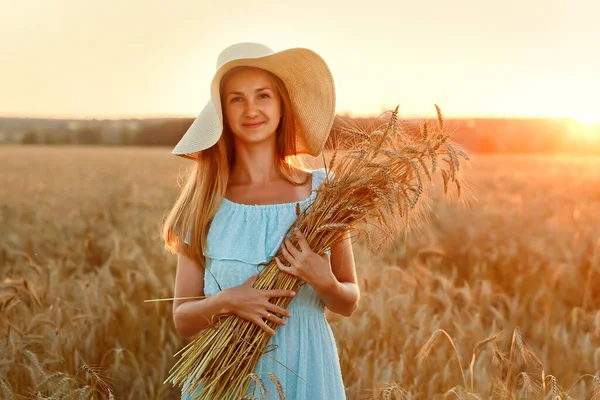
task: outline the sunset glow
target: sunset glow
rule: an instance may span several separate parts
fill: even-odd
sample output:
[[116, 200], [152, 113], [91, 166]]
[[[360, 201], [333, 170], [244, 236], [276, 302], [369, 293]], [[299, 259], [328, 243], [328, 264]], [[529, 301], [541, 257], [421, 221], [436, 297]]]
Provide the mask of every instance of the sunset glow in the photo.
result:
[[583, 139], [596, 140], [600, 139], [600, 122], [591, 123], [587, 123], [583, 122], [575, 129], [575, 136], [578, 136]]
[[591, 113], [587, 114], [583, 113], [578, 117], [576, 117], [577, 120], [581, 122], [581, 123], [590, 127], [600, 124], [600, 117], [599, 113]]
[[232, 0], [223, 4], [181, 0], [148, 4], [141, 0], [90, 2], [72, 0], [25, 1], [0, 1], [0, 38], [1, 87], [0, 116], [26, 116], [108, 118], [157, 116], [196, 116], [208, 100], [210, 83], [218, 53], [233, 42], [252, 41], [265, 43], [276, 51], [294, 47], [307, 47], [316, 51], [326, 59], [335, 77], [338, 112], [358, 115], [375, 114], [399, 104], [404, 117], [432, 115], [434, 103], [440, 104], [448, 117], [524, 116], [571, 117], [592, 124], [600, 120], [597, 97], [600, 92], [600, 52], [590, 51], [600, 40], [596, 16], [600, 14], [600, 2], [547, 0], [542, 8], [535, 0], [511, 0], [495, 2], [472, 0], [421, 2], [382, 1], [373, 7], [368, 1], [351, 5], [346, 1], [305, 0], [300, 6], [272, 0], [262, 0], [259, 7], [252, 1]]

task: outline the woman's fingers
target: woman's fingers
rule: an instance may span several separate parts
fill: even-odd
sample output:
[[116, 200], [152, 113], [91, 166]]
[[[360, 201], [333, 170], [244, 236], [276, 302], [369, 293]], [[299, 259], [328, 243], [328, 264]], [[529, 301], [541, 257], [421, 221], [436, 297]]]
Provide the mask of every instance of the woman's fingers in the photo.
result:
[[280, 271], [284, 272], [293, 276], [297, 276], [296, 270], [294, 266], [293, 265], [287, 266], [283, 264], [283, 262], [278, 258], [280, 257], [275, 257], [275, 260], [278, 267]]
[[283, 316], [287, 317], [287, 318], [291, 317], [291, 312], [282, 307], [275, 305], [270, 303], [268, 310], [269, 311], [272, 313]]
[[295, 228], [295, 232], [301, 251], [304, 252], [308, 253], [308, 252], [312, 251], [305, 237], [302, 233], [298, 228]]
[[275, 334], [275, 330], [269, 327], [265, 321], [261, 318], [256, 318], [254, 321], [256, 324], [268, 334], [272, 336]]
[[266, 319], [279, 325], [286, 325], [286, 323], [283, 319], [279, 317], [274, 313], [269, 312], [265, 318]]
[[295, 292], [290, 290], [278, 289], [272, 289], [268, 290], [265, 290], [265, 292], [269, 298], [278, 297], [293, 297], [295, 296]]
[[274, 323], [281, 326], [285, 326], [286, 322], [280, 315], [288, 318], [291, 317], [291, 313], [283, 308], [272, 304], [270, 304], [270, 309], [266, 310], [263, 316], [261, 317], [254, 316], [251, 320], [267, 333], [271, 336], [275, 334], [275, 330], [268, 325], [267, 321]]
[[281, 248], [282, 254], [284, 258], [290, 266], [293, 266], [295, 262], [295, 260], [293, 256], [284, 245]]
[[275, 330], [268, 326], [265, 320], [267, 315], [270, 321], [273, 317], [272, 315], [268, 315], [268, 311], [264, 312], [264, 310], [261, 317], [261, 313], [247, 313], [247, 312], [237, 315], [255, 324], [264, 331], [268, 334], [272, 336], [275, 334]]
[[286, 237], [284, 240], [284, 245], [282, 249], [283, 250], [285, 249], [292, 257], [292, 259], [294, 259], [301, 255], [301, 251], [300, 251], [292, 244], [290, 240]]

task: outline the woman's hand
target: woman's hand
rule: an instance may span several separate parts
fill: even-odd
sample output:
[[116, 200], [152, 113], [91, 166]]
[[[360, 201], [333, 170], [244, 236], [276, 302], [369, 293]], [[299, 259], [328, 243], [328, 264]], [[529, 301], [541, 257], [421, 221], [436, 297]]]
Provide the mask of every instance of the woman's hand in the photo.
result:
[[295, 292], [281, 289], [265, 290], [256, 289], [252, 286], [257, 279], [257, 275], [253, 274], [246, 282], [241, 285], [226, 289], [227, 297], [228, 311], [256, 324], [271, 336], [275, 334], [275, 330], [269, 327], [265, 321], [265, 319], [280, 325], [286, 324], [282, 317], [291, 317], [291, 313], [285, 309], [274, 304], [269, 301], [272, 297], [291, 297], [295, 296]]
[[336, 279], [332, 271], [329, 255], [325, 254], [321, 256], [314, 252], [310, 248], [306, 239], [299, 229], [296, 227], [294, 231], [297, 237], [300, 250], [295, 247], [287, 237], [281, 246], [282, 254], [289, 265], [285, 265], [278, 257], [275, 258], [278, 266], [281, 271], [288, 273], [307, 283], [317, 290], [320, 288], [326, 288], [334, 283]]

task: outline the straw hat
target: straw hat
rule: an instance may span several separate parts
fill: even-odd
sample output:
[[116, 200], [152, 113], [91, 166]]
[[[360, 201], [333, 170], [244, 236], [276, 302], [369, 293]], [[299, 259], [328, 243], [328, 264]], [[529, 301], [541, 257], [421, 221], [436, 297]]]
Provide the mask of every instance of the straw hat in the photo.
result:
[[296, 152], [316, 156], [320, 154], [331, 130], [335, 116], [335, 89], [333, 77], [325, 61], [314, 51], [302, 48], [296, 48], [275, 52], [266, 46], [258, 43], [238, 43], [228, 47], [219, 54], [217, 61], [217, 68], [211, 84], [211, 98], [172, 151], [174, 155], [194, 159], [197, 153], [212, 146], [217, 142], [223, 131], [223, 119], [220, 96], [220, 81], [227, 72], [236, 67], [245, 66], [261, 68], [272, 73], [281, 79], [285, 86], [289, 95], [294, 116], [296, 132]]

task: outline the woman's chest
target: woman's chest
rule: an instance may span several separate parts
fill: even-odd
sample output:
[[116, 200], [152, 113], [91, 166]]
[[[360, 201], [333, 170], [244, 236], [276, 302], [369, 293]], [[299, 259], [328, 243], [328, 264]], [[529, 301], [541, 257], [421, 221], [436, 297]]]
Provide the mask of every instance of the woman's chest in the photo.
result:
[[242, 185], [229, 185], [226, 192], [226, 198], [234, 203], [253, 205], [260, 205], [281, 204], [299, 202], [304, 200], [310, 196], [311, 192], [311, 187], [310, 182], [300, 185], [295, 185], [289, 182], [285, 181], [258, 186]]

